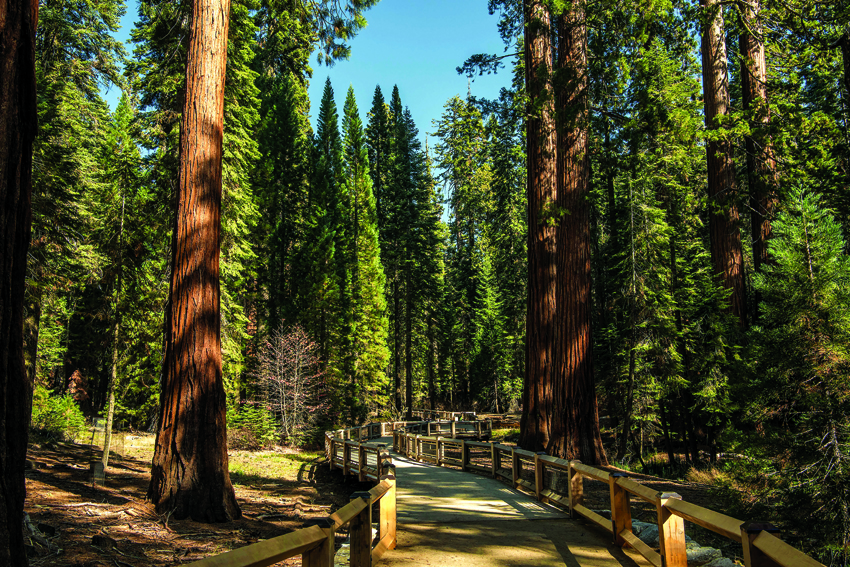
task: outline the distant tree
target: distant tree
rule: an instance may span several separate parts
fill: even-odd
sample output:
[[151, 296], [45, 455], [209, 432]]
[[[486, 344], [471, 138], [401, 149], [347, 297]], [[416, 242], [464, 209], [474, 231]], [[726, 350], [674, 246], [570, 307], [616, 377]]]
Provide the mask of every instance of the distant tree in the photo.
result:
[[724, 122], [730, 111], [729, 76], [723, 10], [723, 3], [719, 0], [700, 0], [700, 6], [705, 122], [708, 140], [707, 144], [709, 228], [712, 258], [715, 272], [725, 288], [730, 291], [730, 310], [737, 317], [742, 328], [747, 325], [747, 309], [744, 265], [739, 222], [738, 188], [733, 157], [733, 142]]
[[761, 0], [747, 0], [742, 3], [740, 44], [741, 60], [741, 82], [743, 107], [753, 125], [753, 134], [746, 137], [747, 182], [749, 190], [754, 270], [760, 271], [763, 264], [768, 263], [767, 244], [772, 236], [771, 221], [777, 205], [776, 164], [771, 143], [767, 132], [770, 120], [770, 110], [768, 102], [766, 60], [761, 8]]
[[36, 1], [6, 0], [0, 7], [3, 22], [0, 31], [0, 108], [0, 231], [0, 390], [3, 394], [0, 410], [0, 474], [4, 480], [0, 489], [0, 562], [11, 565], [28, 565], [23, 534], [23, 510], [25, 494], [24, 470], [31, 413], [32, 385], [24, 366], [23, 315], [27, 254], [30, 239], [33, 142], [37, 131], [35, 46], [38, 5]]
[[180, 164], [172, 250], [172, 271], [170, 297], [166, 312], [166, 342], [159, 422], [148, 497], [160, 512], [172, 512], [175, 518], [192, 517], [195, 521], [212, 522], [230, 521], [241, 516], [228, 472], [225, 400], [221, 361], [219, 255], [224, 86], [230, 6], [230, 0], [196, 0], [193, 4], [187, 61], [185, 98], [181, 123]]
[[355, 99], [353, 88], [349, 87], [344, 107], [342, 127], [344, 153], [343, 157], [344, 177], [348, 206], [345, 216], [345, 222], [348, 228], [348, 258], [351, 296], [347, 346], [344, 356], [349, 392], [349, 406], [353, 423], [362, 422], [370, 409], [376, 409], [379, 401], [383, 401], [385, 388], [385, 370], [389, 356], [386, 344], [387, 334], [385, 279], [380, 254], [377, 209], [372, 187], [366, 142]]

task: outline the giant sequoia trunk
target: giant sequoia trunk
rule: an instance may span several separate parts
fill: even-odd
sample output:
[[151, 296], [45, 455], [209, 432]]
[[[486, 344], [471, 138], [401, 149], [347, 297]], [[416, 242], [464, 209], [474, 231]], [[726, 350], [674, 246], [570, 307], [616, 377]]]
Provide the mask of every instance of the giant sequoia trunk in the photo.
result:
[[181, 129], [179, 181], [172, 249], [172, 270], [170, 296], [166, 314], [165, 351], [158, 431], [148, 496], [159, 513], [170, 512], [176, 519], [190, 517], [196, 521], [219, 522], [235, 519], [241, 515], [229, 477], [220, 335], [219, 241], [220, 221], [224, 82], [230, 1], [226, 0], [194, 0], [186, 77], [186, 90]]
[[[739, 226], [738, 195], [733, 158], [733, 146], [731, 140], [721, 138], [708, 141], [707, 152], [710, 245], [714, 272], [720, 275], [723, 287], [731, 291], [731, 309], [742, 327], [746, 325], [746, 294], [741, 239]], [[723, 127], [721, 123], [728, 113], [729, 102], [727, 60], [721, 0], [699, 0], [705, 19], [702, 31], [702, 55], [705, 119], [706, 129], [718, 133]]]
[[587, 35], [583, 2], [575, 2], [571, 10], [558, 17], [558, 77], [556, 90], [557, 132], [557, 205], [558, 222], [557, 245], [557, 325], [556, 372], [553, 393], [553, 424], [547, 449], [548, 454], [570, 459], [578, 459], [589, 464], [608, 464], [601, 440], [593, 370], [591, 320], [592, 315], [590, 254], [591, 248], [590, 225], [587, 85]]
[[525, 36], [526, 87], [529, 99], [529, 116], [527, 120], [528, 278], [526, 333], [526, 371], [524, 379], [520, 442], [523, 448], [536, 451], [545, 450], [549, 444], [554, 412], [565, 409], [553, 407], [554, 397], [556, 334], [556, 231], [551, 213], [557, 197], [556, 182], [556, 140], [554, 106], [551, 83], [552, 53], [550, 38], [551, 19], [548, 9], [542, 0], [524, 0]]
[[24, 469], [31, 410], [32, 386], [24, 366], [24, 305], [27, 252], [30, 239], [31, 221], [32, 149], [37, 127], [35, 68], [35, 37], [39, 3], [35, 0], [0, 0], [0, 565], [28, 565], [22, 529], [25, 488]]
[[763, 264], [768, 263], [767, 243], [772, 236], [771, 222], [777, 202], [775, 190], [776, 184], [774, 176], [775, 164], [769, 139], [764, 131], [769, 122], [769, 113], [766, 82], [766, 69], [765, 50], [762, 38], [762, 26], [760, 20], [760, 0], [745, 0], [742, 12], [742, 32], [740, 38], [740, 49], [742, 57], [742, 95], [744, 111], [752, 115], [754, 135], [746, 137], [747, 169], [751, 215], [751, 227], [754, 267], [756, 271], [760, 271]]

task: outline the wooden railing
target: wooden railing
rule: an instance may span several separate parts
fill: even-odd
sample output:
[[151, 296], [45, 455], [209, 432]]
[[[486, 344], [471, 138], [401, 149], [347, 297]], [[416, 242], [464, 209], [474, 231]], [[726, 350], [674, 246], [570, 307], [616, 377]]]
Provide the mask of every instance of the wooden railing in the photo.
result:
[[[192, 563], [189, 567], [264, 567], [295, 556], [301, 556], [303, 567], [334, 567], [335, 533], [347, 524], [349, 530], [351, 567], [370, 567], [387, 551], [396, 547], [396, 485], [395, 468], [384, 445], [364, 442], [392, 431], [396, 424], [370, 424], [366, 426], [326, 432], [326, 455], [331, 468], [338, 467], [343, 469], [344, 474], [357, 474], [360, 481], [375, 480], [379, 483], [369, 491], [355, 492], [347, 505], [329, 516], [311, 521], [309, 526], [293, 532]], [[376, 501], [379, 505], [378, 535], [373, 542], [372, 523], [372, 509]], [[396, 427], [403, 427], [410, 423], [400, 421]]]
[[[626, 473], [612, 473], [580, 463], [499, 444], [443, 437], [439, 434], [422, 436], [422, 424], [410, 424], [393, 430], [394, 450], [415, 460], [458, 466], [463, 470], [473, 470], [507, 480], [512, 487], [530, 492], [540, 501], [559, 505], [569, 510], [571, 517], [584, 517], [612, 534], [615, 544], [632, 547], [656, 567], [687, 567], [687, 558], [684, 521], [688, 521], [742, 544], [745, 567], [824, 567], [820, 563], [776, 537], [777, 530], [767, 523], [742, 521], [682, 500], [677, 493], [661, 493], [628, 478]], [[632, 495], [655, 506], [659, 537], [659, 551], [654, 550], [632, 532], [631, 501]], [[609, 486], [611, 520], [583, 506], [583, 477], [601, 481]], [[564, 475], [568, 493], [564, 494], [546, 486], [547, 472], [550, 477]]]
[[455, 412], [438, 410], [422, 409], [413, 409], [411, 412], [413, 416], [418, 417], [424, 420], [428, 419], [457, 420], [467, 420], [471, 421], [476, 419], [476, 412]]

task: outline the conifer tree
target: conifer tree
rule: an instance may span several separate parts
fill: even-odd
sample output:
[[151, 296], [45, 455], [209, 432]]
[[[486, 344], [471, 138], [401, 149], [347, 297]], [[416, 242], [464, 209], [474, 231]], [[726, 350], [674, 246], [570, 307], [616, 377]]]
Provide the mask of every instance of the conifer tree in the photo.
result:
[[[333, 91], [329, 78], [325, 85], [318, 117], [313, 152], [313, 169], [309, 200], [310, 219], [308, 256], [311, 260], [309, 287], [305, 294], [306, 319], [308, 324], [308, 332], [315, 336], [319, 346], [320, 357], [326, 369], [326, 379], [335, 387], [342, 383], [340, 349], [345, 313], [344, 306], [348, 306], [349, 299], [345, 259], [345, 230], [343, 214], [347, 209], [347, 198], [343, 184], [343, 152]], [[340, 411], [339, 398], [334, 409]]]
[[369, 174], [369, 159], [362, 125], [357, 108], [353, 88], [349, 87], [343, 112], [344, 182], [349, 208], [345, 213], [346, 233], [350, 252], [347, 256], [350, 275], [350, 313], [346, 318], [349, 322], [343, 362], [349, 389], [348, 404], [353, 424], [365, 420], [367, 410], [373, 408], [383, 397], [386, 365], [388, 358], [386, 343], [387, 331], [384, 266], [381, 266], [376, 202], [372, 190], [372, 180]]
[[841, 226], [813, 191], [798, 186], [791, 189], [784, 202], [787, 208], [778, 214], [774, 224], [775, 237], [767, 244], [773, 263], [763, 267], [762, 273], [754, 276], [754, 286], [762, 295], [763, 317], [753, 331], [755, 371], [748, 386], [741, 391], [754, 424], [765, 431], [765, 450], [771, 454], [782, 453], [783, 462], [777, 471], [781, 479], [781, 497], [793, 522], [801, 527], [810, 525], [814, 518], [827, 518], [822, 553], [840, 558], [850, 532], [847, 509], [850, 504], [850, 420], [850, 394], [846, 381], [850, 368], [850, 262], [845, 252]]

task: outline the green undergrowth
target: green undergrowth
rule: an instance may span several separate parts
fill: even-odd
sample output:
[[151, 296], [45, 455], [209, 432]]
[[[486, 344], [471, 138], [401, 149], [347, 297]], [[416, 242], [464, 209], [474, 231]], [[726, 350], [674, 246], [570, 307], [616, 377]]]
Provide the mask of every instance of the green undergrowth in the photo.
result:
[[520, 430], [518, 429], [493, 429], [491, 435], [491, 440], [501, 443], [505, 442], [510, 443], [517, 443], [520, 435]]

